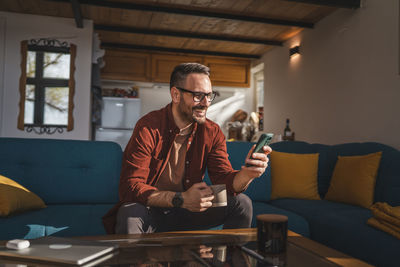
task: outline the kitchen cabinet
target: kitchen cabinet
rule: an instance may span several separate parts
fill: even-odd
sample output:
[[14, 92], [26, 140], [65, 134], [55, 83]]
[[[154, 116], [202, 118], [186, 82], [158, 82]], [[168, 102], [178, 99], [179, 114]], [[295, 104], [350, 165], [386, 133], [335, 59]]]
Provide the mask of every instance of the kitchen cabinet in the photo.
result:
[[210, 76], [213, 85], [225, 86], [238, 87], [250, 87], [250, 60], [230, 59], [211, 57], [206, 57], [203, 64], [209, 67], [211, 71]]
[[161, 82], [170, 83], [170, 76], [175, 66], [182, 63], [188, 62], [192, 62], [203, 63], [203, 58], [200, 56], [186, 56], [180, 55], [160, 54], [152, 54], [152, 82]]
[[128, 51], [120, 50], [107, 50], [104, 57], [105, 65], [101, 70], [101, 79], [118, 80], [141, 81], [151, 81], [151, 55], [146, 53], [140, 53]]
[[219, 86], [240, 87], [250, 87], [250, 69], [251, 61], [246, 59], [227, 58], [221, 57], [206, 56], [186, 55], [166, 53], [156, 53], [146, 52], [140, 53], [131, 51], [119, 50], [106, 50], [104, 61], [107, 65], [101, 70], [102, 79], [117, 80], [142, 81], [164, 83], [169, 83], [171, 73], [176, 65], [185, 62], [195, 62], [203, 64], [209, 67], [211, 71], [210, 76], [213, 85]]

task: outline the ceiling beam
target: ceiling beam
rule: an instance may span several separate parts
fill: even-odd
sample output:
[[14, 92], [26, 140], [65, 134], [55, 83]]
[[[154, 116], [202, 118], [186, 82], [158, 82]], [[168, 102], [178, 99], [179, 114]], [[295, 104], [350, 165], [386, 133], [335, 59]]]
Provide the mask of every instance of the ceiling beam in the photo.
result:
[[83, 21], [82, 14], [80, 6], [79, 0], [70, 0], [74, 16], [76, 24], [78, 28], [83, 28]]
[[305, 3], [317, 5], [322, 5], [335, 7], [340, 8], [350, 8], [354, 9], [362, 7], [361, 6], [361, 0], [285, 0], [287, 1]]
[[163, 47], [149, 46], [130, 44], [115, 43], [103, 42], [102, 44], [101, 42], [101, 47], [106, 48], [119, 48], [139, 50], [145, 50], [154, 51], [169, 52], [178, 53], [193, 54], [210, 55], [217, 56], [232, 57], [247, 58], [258, 59], [262, 57], [260, 55], [246, 54], [233, 53], [225, 52], [207, 51], [203, 50], [197, 50], [185, 49], [173, 48]]
[[[285, 26], [297, 27], [304, 28], [313, 28], [315, 24], [301, 21], [296, 21], [280, 19], [276, 19], [261, 17], [249, 16], [238, 14], [218, 12], [202, 9], [193, 9], [183, 8], [182, 6], [172, 5], [166, 6], [168, 5], [143, 4], [127, 2], [118, 2], [107, 0], [80, 0], [81, 5], [82, 4], [105, 7], [122, 9], [129, 10], [136, 10], [154, 12], [159, 12], [176, 14], [193, 16], [206, 17], [219, 18], [223, 19], [236, 20], [248, 22], [252, 22]], [[65, 2], [70, 0], [50, 0], [48, 1]]]
[[196, 33], [184, 32], [165, 30], [157, 29], [153, 29], [139, 28], [133, 27], [119, 26], [103, 25], [95, 24], [94, 27], [95, 30], [116, 32], [120, 32], [140, 34], [156, 35], [178, 37], [189, 38], [202, 39], [223, 41], [248, 43], [268, 45], [275, 46], [282, 46], [284, 42], [273, 40], [262, 39], [237, 37], [226, 35], [215, 35]]

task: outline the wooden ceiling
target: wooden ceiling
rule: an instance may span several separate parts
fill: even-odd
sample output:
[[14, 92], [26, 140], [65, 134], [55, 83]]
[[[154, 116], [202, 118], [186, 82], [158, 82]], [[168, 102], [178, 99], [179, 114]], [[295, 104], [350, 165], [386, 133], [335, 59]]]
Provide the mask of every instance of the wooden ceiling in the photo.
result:
[[99, 33], [104, 48], [111, 47], [129, 48], [136, 50], [164, 51], [194, 54], [204, 54], [251, 58], [258, 58], [275, 46], [281, 46], [284, 42], [304, 29], [312, 29], [320, 20], [339, 8], [358, 8], [361, 0], [150, 0], [146, 1], [130, 0], [0, 0], [0, 11], [35, 14], [59, 17], [75, 18], [76, 27], [82, 27], [82, 19], [93, 19], [95, 32]]

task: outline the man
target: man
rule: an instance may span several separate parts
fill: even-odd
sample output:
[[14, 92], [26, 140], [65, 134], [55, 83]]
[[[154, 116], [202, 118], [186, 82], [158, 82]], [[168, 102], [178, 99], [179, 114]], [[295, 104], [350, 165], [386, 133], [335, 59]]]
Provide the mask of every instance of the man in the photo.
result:
[[[170, 80], [170, 91], [172, 102], [160, 110], [151, 112], [143, 117], [137, 122], [131, 138], [124, 152], [119, 187], [120, 203], [113, 208], [103, 219], [107, 232], [120, 234], [160, 232], [164, 231], [205, 229], [224, 224], [224, 228], [246, 228], [250, 226], [252, 217], [252, 202], [243, 192], [254, 179], [262, 175], [268, 165], [267, 154], [271, 153], [271, 148], [266, 146], [263, 153], [249, 153], [245, 162], [252, 165], [237, 171], [232, 169], [226, 150], [225, 138], [219, 126], [206, 118], [206, 112], [215, 96], [211, 86], [208, 67], [195, 63], [184, 63], [175, 67]], [[213, 198], [212, 190], [202, 181], [207, 167], [212, 184], [225, 184], [228, 192], [228, 203], [226, 207], [211, 207]]]

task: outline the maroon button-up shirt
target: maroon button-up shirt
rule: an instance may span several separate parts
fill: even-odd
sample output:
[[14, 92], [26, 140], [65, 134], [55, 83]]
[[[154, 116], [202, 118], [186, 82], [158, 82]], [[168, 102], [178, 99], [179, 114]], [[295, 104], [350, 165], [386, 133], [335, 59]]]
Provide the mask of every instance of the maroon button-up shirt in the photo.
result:
[[[155, 185], [166, 165], [170, 155], [174, 140], [180, 130], [176, 125], [172, 113], [172, 104], [170, 104], [159, 110], [151, 112], [140, 119], [137, 123], [130, 140], [125, 149], [123, 157], [119, 188], [119, 194], [120, 202], [107, 214], [103, 218], [103, 222], [108, 233], [114, 233], [115, 217], [118, 210], [122, 203], [131, 202], [136, 202], [146, 205], [149, 196], [157, 189]], [[238, 193], [233, 190], [233, 181], [234, 177], [238, 171], [233, 169], [228, 159], [225, 137], [220, 128], [217, 124], [207, 119], [203, 124], [194, 123], [194, 128], [188, 140], [186, 156], [185, 169], [183, 180], [183, 188], [186, 190], [196, 183], [202, 182], [207, 166], [210, 179], [213, 184], [225, 184], [229, 193], [233, 194]]]

